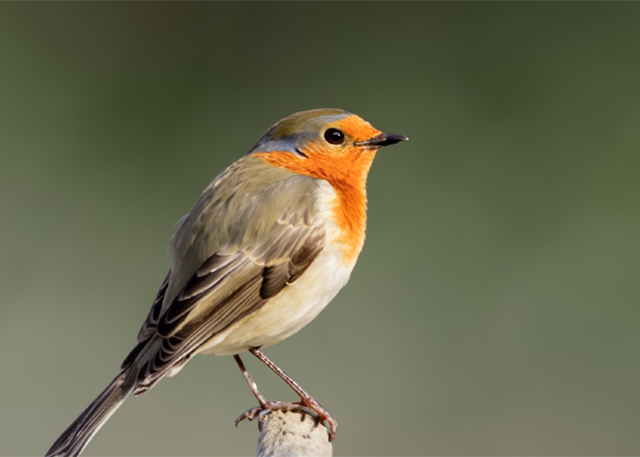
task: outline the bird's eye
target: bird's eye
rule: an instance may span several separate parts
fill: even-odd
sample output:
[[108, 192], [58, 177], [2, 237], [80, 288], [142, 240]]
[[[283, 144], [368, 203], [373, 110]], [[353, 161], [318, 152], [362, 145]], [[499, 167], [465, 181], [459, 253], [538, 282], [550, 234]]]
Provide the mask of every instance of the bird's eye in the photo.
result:
[[343, 132], [334, 128], [330, 128], [325, 131], [324, 136], [325, 139], [328, 143], [337, 145], [342, 143], [346, 140]]

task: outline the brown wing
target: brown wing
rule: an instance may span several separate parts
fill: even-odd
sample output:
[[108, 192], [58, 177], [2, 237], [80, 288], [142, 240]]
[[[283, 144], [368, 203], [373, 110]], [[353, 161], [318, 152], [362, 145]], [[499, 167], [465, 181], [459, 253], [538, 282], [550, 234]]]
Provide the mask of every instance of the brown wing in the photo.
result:
[[[144, 362], [139, 369], [137, 386], [134, 393], [138, 395], [152, 387], [159, 379], [185, 364], [198, 348], [214, 336], [236, 322], [260, 309], [268, 300], [296, 281], [323, 249], [325, 237], [323, 229], [316, 227], [284, 225], [276, 227], [272, 236], [259, 246], [228, 254], [215, 253], [207, 259], [191, 278], [162, 315], [156, 316], [159, 306], [155, 303], [140, 333], [149, 337], [138, 344], [124, 362], [122, 367], [127, 367], [142, 353], [140, 360]], [[158, 295], [167, 288], [163, 284]]]
[[123, 368], [134, 367], [139, 370], [136, 392], [140, 393], [149, 388], [163, 376], [180, 367], [208, 340], [242, 318], [256, 311], [300, 276], [317, 256], [324, 246], [324, 233], [318, 220], [317, 191], [324, 182], [270, 165], [256, 157], [249, 155], [242, 158], [222, 173], [205, 189], [189, 214], [182, 219], [171, 242], [172, 266], [139, 333], [139, 343], [124, 361]]
[[157, 322], [160, 315], [165, 296], [168, 286], [171, 271], [169, 271], [162, 284], [158, 292], [147, 317], [140, 330], [137, 337], [138, 342], [143, 342], [156, 333]]

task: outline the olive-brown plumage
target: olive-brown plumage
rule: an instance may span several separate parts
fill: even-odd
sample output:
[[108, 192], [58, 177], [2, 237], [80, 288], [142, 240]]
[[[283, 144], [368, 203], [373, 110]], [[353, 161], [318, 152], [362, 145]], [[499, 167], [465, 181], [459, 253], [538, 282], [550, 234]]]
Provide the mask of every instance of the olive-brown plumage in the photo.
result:
[[[274, 345], [296, 332], [314, 318], [346, 283], [363, 244], [366, 221], [366, 177], [376, 152], [380, 147], [407, 139], [399, 135], [383, 134], [358, 117], [339, 109], [310, 110], [289, 116], [270, 128], [247, 153], [218, 176], [204, 191], [192, 209], [181, 221], [171, 241], [171, 267], [138, 334], [138, 343], [126, 358], [117, 377], [56, 441], [46, 455], [78, 456], [93, 436], [131, 392], [139, 396], [165, 376], [173, 376], [194, 354], [236, 355], [249, 350], [268, 364], [272, 364], [258, 349]], [[283, 373], [278, 373], [300, 395], [303, 404], [329, 420], [333, 439], [337, 423], [327, 412]], [[266, 402], [252, 385], [262, 408], [276, 408], [285, 404]]]

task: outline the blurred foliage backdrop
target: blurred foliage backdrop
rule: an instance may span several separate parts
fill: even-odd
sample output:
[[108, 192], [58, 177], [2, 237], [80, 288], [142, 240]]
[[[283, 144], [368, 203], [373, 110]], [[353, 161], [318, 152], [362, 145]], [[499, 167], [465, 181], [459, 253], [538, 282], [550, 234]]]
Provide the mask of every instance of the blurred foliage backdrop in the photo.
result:
[[[340, 423], [335, 455], [640, 455], [640, 308], [640, 4], [564, 3], [283, 3], [2, 3], [0, 9], [0, 455], [40, 455], [116, 374], [168, 268], [166, 249], [174, 225], [218, 172], [245, 152], [266, 128], [291, 112], [319, 107], [339, 107], [359, 114], [382, 130], [409, 135], [412, 141], [380, 152], [369, 177], [369, 238], [349, 285], [311, 325], [267, 353], [332, 411]], [[232, 359], [199, 356], [175, 378], [165, 380], [145, 396], [129, 399], [89, 445], [85, 455], [251, 455], [257, 438], [255, 423], [233, 428], [234, 417], [256, 404]], [[258, 361], [244, 358], [268, 398], [294, 401], [294, 395]]]

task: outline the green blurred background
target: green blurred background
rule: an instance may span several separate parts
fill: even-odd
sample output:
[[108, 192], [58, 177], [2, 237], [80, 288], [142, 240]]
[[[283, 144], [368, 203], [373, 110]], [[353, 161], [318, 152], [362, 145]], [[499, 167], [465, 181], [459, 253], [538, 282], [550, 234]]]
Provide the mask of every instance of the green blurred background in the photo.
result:
[[[380, 152], [369, 177], [369, 237], [348, 287], [305, 330], [266, 352], [333, 412], [340, 423], [335, 455], [640, 455], [640, 4], [562, 3], [283, 3], [2, 3], [0, 9], [0, 455], [40, 455], [109, 382], [130, 349], [169, 265], [166, 249], [175, 222], [189, 210], [203, 188], [227, 165], [241, 156], [270, 125], [295, 111], [336, 106], [357, 113], [381, 130], [409, 135], [411, 141]], [[232, 425], [235, 416], [256, 404], [231, 357], [196, 357], [177, 378], [167, 379], [146, 395], [128, 400], [86, 449], [85, 455], [250, 455], [255, 451], [256, 424]], [[251, 356], [244, 359], [268, 399], [296, 400], [284, 384]]]

